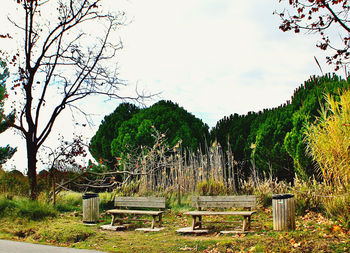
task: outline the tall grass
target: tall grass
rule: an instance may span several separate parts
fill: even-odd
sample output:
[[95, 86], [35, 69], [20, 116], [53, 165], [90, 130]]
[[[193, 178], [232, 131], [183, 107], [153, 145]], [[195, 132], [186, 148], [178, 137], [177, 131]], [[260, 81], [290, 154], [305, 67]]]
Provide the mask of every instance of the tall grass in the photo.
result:
[[11, 171], [9, 172], [5, 171], [0, 168], [0, 194], [3, 193], [3, 194], [20, 196], [24, 196], [28, 194], [29, 190], [29, 185], [27, 177], [26, 177], [20, 172], [16, 170]]
[[62, 191], [57, 195], [56, 204], [55, 206], [58, 211], [62, 212], [75, 211], [79, 211], [81, 210], [82, 200], [82, 194], [80, 193], [69, 191]]
[[154, 192], [176, 190], [185, 193], [192, 193], [204, 190], [206, 195], [210, 191], [218, 191], [217, 187], [219, 187], [220, 194], [237, 192], [239, 188], [239, 182], [238, 178], [242, 178], [242, 170], [238, 164], [234, 159], [232, 152], [224, 152], [220, 145], [215, 142], [204, 151], [200, 150], [194, 151], [185, 150], [181, 148], [181, 141], [172, 148], [168, 147], [164, 139], [166, 135], [157, 133], [155, 144], [152, 148], [144, 147], [140, 155], [133, 156], [130, 154], [123, 160], [119, 164], [122, 169], [126, 171], [131, 171], [139, 175], [135, 178], [125, 175], [124, 182], [120, 189], [120, 193], [133, 194], [145, 194], [148, 192]]
[[47, 217], [56, 217], [57, 213], [56, 209], [51, 205], [44, 202], [37, 201], [33, 201], [23, 197], [15, 197], [10, 199], [3, 195], [0, 195], [0, 216], [3, 217], [9, 216], [12, 217], [19, 217], [26, 218], [30, 220], [38, 220], [43, 219]]
[[327, 103], [325, 107], [322, 111], [321, 116], [315, 123], [308, 126], [306, 133], [306, 137], [307, 149], [309, 153], [317, 163], [322, 177], [327, 185], [333, 186], [335, 190], [344, 191], [349, 191], [350, 175], [350, 91], [345, 91], [340, 97], [340, 101], [330, 95], [325, 96]]
[[[61, 191], [57, 196], [56, 206], [55, 207], [58, 211], [63, 212], [67, 212], [76, 211], [81, 212], [82, 210], [82, 197], [83, 193], [81, 193], [70, 191]], [[98, 194], [99, 198], [99, 207], [101, 211], [113, 208], [114, 203], [113, 202], [114, 197], [114, 193], [108, 192], [102, 192]]]

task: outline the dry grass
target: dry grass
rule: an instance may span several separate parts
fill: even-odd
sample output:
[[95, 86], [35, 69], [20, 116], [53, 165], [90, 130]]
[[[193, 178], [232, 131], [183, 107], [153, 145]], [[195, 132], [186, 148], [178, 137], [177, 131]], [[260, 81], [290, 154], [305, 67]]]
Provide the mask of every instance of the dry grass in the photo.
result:
[[320, 172], [326, 184], [333, 186], [334, 190], [345, 191], [349, 190], [350, 176], [350, 91], [345, 91], [340, 97], [340, 101], [338, 101], [333, 97], [327, 94], [327, 105], [323, 110], [321, 116], [315, 124], [308, 126], [306, 134], [306, 139], [308, 151], [313, 158], [319, 165]]

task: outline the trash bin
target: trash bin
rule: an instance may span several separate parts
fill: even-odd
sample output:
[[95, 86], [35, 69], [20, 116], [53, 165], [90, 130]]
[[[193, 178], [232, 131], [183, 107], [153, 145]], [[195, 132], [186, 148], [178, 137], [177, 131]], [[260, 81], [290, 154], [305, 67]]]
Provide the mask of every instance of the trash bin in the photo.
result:
[[94, 193], [86, 193], [82, 195], [83, 203], [83, 223], [88, 224], [95, 224], [98, 222], [99, 218], [99, 198], [98, 194]]
[[273, 229], [278, 231], [282, 231], [295, 230], [295, 206], [294, 195], [292, 194], [279, 194], [277, 195], [273, 195], [272, 199], [273, 217]]

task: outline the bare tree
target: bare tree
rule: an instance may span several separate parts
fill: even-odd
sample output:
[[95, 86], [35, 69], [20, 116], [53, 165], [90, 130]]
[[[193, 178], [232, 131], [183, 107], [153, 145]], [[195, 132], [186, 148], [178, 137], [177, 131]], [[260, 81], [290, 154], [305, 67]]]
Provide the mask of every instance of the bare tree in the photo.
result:
[[[110, 64], [115, 60], [117, 51], [122, 48], [122, 44], [118, 39], [115, 43], [112, 34], [121, 26], [125, 24], [126, 20], [124, 13], [113, 14], [102, 11], [101, 4], [102, 0], [60, 0], [56, 3], [52, 0], [16, 0], [23, 10], [23, 17], [20, 22], [14, 19], [9, 19], [23, 34], [23, 47], [18, 49], [19, 53], [18, 57], [24, 61], [18, 60], [19, 72], [19, 77], [12, 89], [21, 89], [23, 96], [22, 104], [17, 107], [17, 120], [12, 126], [22, 132], [25, 138], [27, 153], [27, 173], [30, 184], [30, 197], [34, 200], [37, 196], [37, 156], [39, 150], [50, 135], [55, 124], [62, 112], [68, 107], [75, 111], [83, 112], [78, 102], [92, 95], [104, 95], [110, 98], [125, 99], [139, 99], [144, 96], [138, 94], [134, 97], [123, 97], [118, 95], [119, 87], [124, 84], [119, 80], [116, 66]], [[49, 11], [53, 12], [48, 20], [47, 16]]]
[[282, 12], [274, 12], [281, 17], [282, 23], [279, 28], [283, 31], [294, 31], [296, 34], [303, 30], [309, 32], [317, 33], [321, 36], [321, 40], [317, 42], [316, 46], [323, 50], [331, 49], [333, 53], [327, 57], [327, 63], [335, 65], [335, 70], [338, 70], [342, 66], [349, 64], [349, 58], [350, 54], [349, 50], [350, 46], [350, 35], [349, 16], [350, 4], [348, 0], [289, 0], [289, 5], [293, 7], [293, 12], [285, 10]]

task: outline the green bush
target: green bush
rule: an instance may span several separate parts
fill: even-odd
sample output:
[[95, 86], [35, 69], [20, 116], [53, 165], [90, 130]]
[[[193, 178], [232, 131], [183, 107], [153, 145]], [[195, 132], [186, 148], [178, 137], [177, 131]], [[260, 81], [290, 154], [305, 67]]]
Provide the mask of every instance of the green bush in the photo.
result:
[[66, 192], [61, 192], [57, 195], [56, 204], [56, 209], [61, 212], [79, 211], [81, 210], [82, 200], [82, 194], [80, 193], [72, 192], [64, 191]]
[[57, 214], [57, 212], [53, 206], [43, 202], [33, 201], [26, 199], [21, 199], [17, 201], [16, 202], [16, 212], [18, 216], [27, 218], [31, 220], [39, 220], [48, 217], [55, 217]]
[[54, 217], [58, 214], [54, 207], [48, 204], [43, 202], [33, 201], [25, 198], [15, 197], [12, 199], [6, 198], [3, 194], [0, 198], [0, 216], [3, 217], [9, 216], [12, 217], [21, 217], [26, 218], [30, 220], [38, 220], [43, 219], [47, 217]]
[[171, 191], [166, 192], [165, 196], [166, 198], [166, 207], [172, 210], [178, 211], [186, 209], [187, 211], [191, 206], [192, 198], [192, 194], [181, 193], [180, 196], [180, 202], [179, 204], [178, 191], [177, 190]]
[[[82, 197], [83, 193], [79, 193], [66, 191], [65, 192], [61, 192], [57, 197], [56, 206], [55, 206], [58, 211], [62, 212], [81, 211], [82, 209]], [[111, 209], [115, 206], [114, 205], [113, 198], [114, 194], [109, 192], [101, 192], [103, 193], [98, 193], [99, 197], [99, 207], [101, 211]]]
[[10, 213], [15, 207], [15, 206], [14, 202], [10, 199], [3, 195], [1, 195], [0, 198], [0, 217], [2, 217], [6, 216], [6, 214]]
[[9, 195], [25, 196], [28, 194], [29, 190], [29, 186], [27, 177], [26, 177], [20, 172], [16, 170], [15, 170], [8, 172], [4, 171], [0, 169], [0, 193], [11, 194]]
[[110, 192], [101, 192], [103, 193], [99, 193], [99, 207], [101, 211], [111, 209], [113, 209], [114, 205], [114, 194]]
[[198, 183], [197, 187], [197, 191], [199, 195], [215, 196], [222, 195], [226, 195], [228, 191], [228, 190], [224, 183], [223, 182], [215, 181], [212, 179], [210, 179], [209, 182], [206, 180], [200, 183]]

